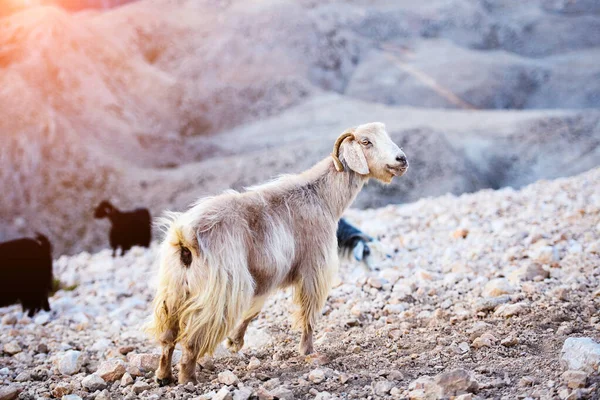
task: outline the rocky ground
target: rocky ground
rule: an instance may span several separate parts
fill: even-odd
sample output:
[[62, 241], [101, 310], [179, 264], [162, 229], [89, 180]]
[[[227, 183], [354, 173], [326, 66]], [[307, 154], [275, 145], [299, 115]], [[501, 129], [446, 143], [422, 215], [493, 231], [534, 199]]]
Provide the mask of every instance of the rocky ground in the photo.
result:
[[[315, 355], [303, 357], [296, 352], [299, 336], [290, 326], [290, 293], [275, 294], [248, 331], [245, 348], [238, 354], [230, 354], [222, 347], [213, 358], [201, 359], [198, 366], [200, 384], [159, 388], [153, 381], [158, 349], [141, 331], [152, 297], [156, 245], [149, 250], [137, 248], [122, 258], [112, 259], [109, 251], [58, 258], [54, 273], [67, 285], [78, 285], [72, 290], [59, 290], [51, 299], [52, 311], [27, 318], [17, 306], [0, 309], [0, 399], [62, 398], [67, 399], [263, 399], [398, 398], [517, 399], [595, 399], [600, 398], [600, 313], [600, 168], [575, 177], [539, 182], [518, 191], [510, 189], [419, 200], [411, 204], [367, 210], [350, 210], [347, 217], [381, 240], [382, 247], [392, 255], [377, 272], [367, 274], [358, 266], [343, 262], [339, 280], [332, 291], [317, 330]], [[176, 349], [175, 362], [182, 354]]]

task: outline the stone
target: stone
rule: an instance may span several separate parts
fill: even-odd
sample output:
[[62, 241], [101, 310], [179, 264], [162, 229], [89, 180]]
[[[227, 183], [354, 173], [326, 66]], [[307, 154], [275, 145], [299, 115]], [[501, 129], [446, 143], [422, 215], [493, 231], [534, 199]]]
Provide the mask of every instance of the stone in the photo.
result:
[[274, 397], [267, 389], [263, 387], [259, 387], [256, 392], [256, 396], [257, 396], [259, 400], [272, 400], [275, 398]]
[[492, 334], [488, 333], [484, 333], [484, 334], [479, 337], [478, 337], [473, 341], [472, 346], [473, 347], [477, 349], [484, 347], [492, 347], [497, 341], [497, 340]]
[[82, 400], [82, 399], [79, 395], [73, 394], [67, 394], [69, 395], [65, 395], [60, 399], [63, 400]]
[[294, 399], [294, 395], [292, 391], [284, 387], [279, 387], [275, 389], [271, 391], [270, 391], [273, 396], [278, 399], [283, 400], [292, 400]]
[[126, 355], [132, 352], [136, 348], [133, 346], [120, 346], [118, 350], [120, 354], [125, 355]]
[[452, 235], [454, 239], [464, 239], [468, 236], [469, 232], [469, 230], [465, 229], [458, 229], [454, 231]]
[[249, 362], [247, 366], [247, 370], [251, 371], [256, 369], [260, 367], [261, 363], [260, 360], [255, 357], [252, 357]]
[[212, 400], [233, 400], [232, 396], [227, 387], [222, 387], [212, 398]]
[[9, 385], [1, 387], [0, 388], [0, 400], [12, 400], [17, 399], [18, 396], [21, 391], [22, 390], [20, 386], [14, 385]]
[[508, 318], [511, 317], [523, 314], [527, 311], [528, 307], [525, 303], [517, 303], [515, 304], [504, 304], [498, 307], [494, 313], [495, 316]]
[[519, 344], [519, 339], [516, 337], [511, 335], [505, 338], [501, 341], [501, 345], [507, 347], [513, 347]]
[[600, 344], [596, 342], [593, 339], [586, 337], [575, 338], [571, 337], [565, 340], [561, 352], [561, 363], [567, 370], [576, 370], [591, 373], [600, 369]]
[[321, 383], [325, 378], [325, 374], [323, 370], [321, 369], [315, 369], [309, 372], [308, 380], [316, 384]]
[[234, 390], [233, 395], [233, 400], [248, 400], [252, 395], [253, 391], [251, 388], [247, 387], [242, 387], [237, 390]]
[[49, 350], [46, 344], [44, 343], [39, 343], [36, 347], [35, 351], [38, 353], [48, 353], [48, 349]]
[[3, 351], [9, 355], [13, 355], [21, 352], [23, 350], [22, 349], [16, 341], [12, 341], [7, 343], [3, 346]]
[[385, 282], [385, 280], [380, 278], [373, 277], [369, 277], [367, 281], [367, 284], [372, 287], [377, 289], [381, 289], [383, 286]]
[[83, 364], [83, 354], [79, 351], [73, 350], [69, 350], [61, 356], [58, 361], [58, 370], [61, 374], [66, 375], [73, 375], [79, 372]]
[[106, 381], [99, 376], [95, 374], [91, 374], [86, 377], [81, 381], [81, 385], [89, 391], [91, 392], [95, 392], [97, 390], [102, 390], [107, 387], [106, 382]]
[[233, 372], [229, 370], [226, 370], [218, 374], [218, 381], [223, 384], [228, 385], [233, 385], [237, 383], [238, 382], [238, 378]]
[[13, 314], [8, 314], [2, 317], [1, 323], [4, 325], [15, 325], [17, 322], [18, 321], [16, 316]]
[[513, 293], [515, 289], [514, 288], [507, 279], [503, 278], [497, 278], [491, 280], [487, 282], [483, 289], [482, 295], [485, 297], [497, 297], [502, 295], [509, 294]]
[[127, 365], [123, 360], [117, 359], [110, 359], [112, 360], [105, 361], [100, 364], [96, 372], [97, 375], [107, 382], [114, 382], [120, 379], [126, 373], [126, 369]]
[[120, 384], [122, 386], [127, 386], [133, 383], [134, 381], [133, 377], [127, 372], [125, 372], [121, 379]]
[[552, 246], [539, 246], [533, 248], [528, 254], [531, 259], [540, 263], [545, 264], [550, 264], [554, 261], [556, 261], [554, 257], [554, 250]]
[[376, 382], [373, 386], [373, 391], [375, 395], [382, 396], [382, 397], [388, 395], [394, 386], [395, 385], [391, 382], [387, 380], [383, 380]]
[[578, 388], [582, 388], [586, 386], [587, 376], [588, 374], [583, 371], [569, 370], [564, 372], [561, 376], [562, 380], [566, 383], [568, 387], [574, 389]]
[[502, 296], [486, 298], [478, 299], [475, 303], [474, 308], [476, 312], [486, 312], [495, 310], [499, 306], [510, 301], [510, 296], [506, 295], [502, 295]]
[[34, 318], [34, 323], [38, 325], [43, 325], [47, 324], [50, 320], [50, 314], [46, 313], [41, 313]]
[[52, 391], [52, 395], [56, 398], [61, 398], [66, 395], [71, 393], [72, 389], [67, 383], [58, 383], [54, 388]]
[[454, 396], [466, 393], [475, 393], [478, 389], [478, 383], [471, 376], [468, 371], [461, 369], [456, 369], [451, 371], [440, 374], [435, 377], [435, 383], [440, 387], [442, 396], [447, 397]]
[[135, 382], [132, 387], [132, 389], [133, 393], [138, 394], [150, 389], [152, 387], [146, 382], [141, 380], [136, 382]]
[[139, 369], [140, 371], [145, 372], [155, 371], [158, 368], [160, 357], [158, 354], [146, 354], [142, 353], [138, 354], [130, 353], [129, 352], [128, 357], [129, 364]]
[[549, 271], [544, 269], [539, 263], [532, 263], [522, 267], [512, 272], [509, 276], [509, 280], [514, 282], [525, 281], [529, 281], [537, 279], [545, 279], [549, 277]]
[[20, 382], [30, 381], [32, 378], [31, 373], [27, 371], [24, 371], [20, 373], [15, 377], [15, 381]]

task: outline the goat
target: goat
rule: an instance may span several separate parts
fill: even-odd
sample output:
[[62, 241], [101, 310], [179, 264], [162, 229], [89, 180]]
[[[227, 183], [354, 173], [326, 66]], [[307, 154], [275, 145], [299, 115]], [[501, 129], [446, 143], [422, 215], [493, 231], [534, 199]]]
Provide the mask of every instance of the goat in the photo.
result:
[[355, 260], [359, 262], [364, 267], [367, 272], [379, 269], [379, 265], [374, 259], [373, 253], [378, 252], [385, 258], [391, 258], [391, 256], [383, 251], [379, 242], [352, 225], [343, 218], [338, 221], [338, 227], [336, 232], [339, 256], [349, 256], [351, 253]]
[[149, 247], [151, 240], [151, 232], [152, 226], [150, 212], [144, 208], [139, 208], [131, 211], [123, 212], [119, 210], [108, 201], [104, 200], [99, 204], [95, 210], [94, 215], [95, 219], [108, 218], [112, 226], [109, 235], [109, 239], [110, 245], [113, 251], [112, 255], [115, 257], [120, 246], [123, 255], [135, 245]]
[[213, 353], [217, 345], [226, 338], [229, 350], [238, 351], [243, 347], [246, 327], [259, 313], [269, 295], [278, 288], [294, 287], [293, 301], [301, 307], [295, 316], [295, 326], [301, 327], [300, 352], [305, 355], [313, 352], [313, 329], [324, 305], [338, 265], [336, 231], [338, 220], [370, 177], [389, 184], [394, 177], [404, 174], [408, 167], [405, 154], [389, 137], [382, 123], [370, 123], [346, 131], [336, 140], [332, 154], [303, 173], [283, 176], [263, 185], [247, 188], [244, 192], [228, 191], [218, 196], [201, 199], [184, 213], [169, 213], [161, 221], [166, 235], [160, 246], [158, 285], [153, 304], [153, 317], [146, 329], [163, 346], [155, 378], [161, 386], [173, 381], [171, 362], [176, 342], [182, 343], [183, 354], [180, 362], [179, 383], [196, 382], [195, 366], [198, 357]]
[[51, 311], [48, 299], [49, 293], [52, 289], [53, 278], [52, 265], [52, 246], [46, 236], [38, 233], [35, 238], [23, 238], [5, 242], [0, 244], [0, 307], [6, 306], [20, 302], [24, 312], [28, 310], [28, 316], [31, 317], [40, 310]]

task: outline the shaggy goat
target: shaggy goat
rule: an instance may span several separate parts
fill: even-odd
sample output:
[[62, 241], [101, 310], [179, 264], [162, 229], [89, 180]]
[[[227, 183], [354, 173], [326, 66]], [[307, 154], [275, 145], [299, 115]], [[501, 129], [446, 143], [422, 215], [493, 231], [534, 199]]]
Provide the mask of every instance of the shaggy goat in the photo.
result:
[[197, 357], [211, 353], [229, 333], [228, 347], [235, 352], [242, 347], [247, 326], [259, 313], [268, 296], [276, 289], [292, 286], [294, 290], [293, 301], [301, 307], [294, 320], [302, 329], [300, 352], [307, 355], [313, 352], [313, 329], [326, 300], [338, 263], [336, 232], [338, 220], [370, 177], [388, 183], [405, 172], [408, 166], [404, 153], [392, 142], [381, 123], [369, 123], [344, 132], [337, 140], [332, 154], [308, 170], [298, 175], [286, 175], [266, 184], [250, 188], [243, 192], [228, 191], [218, 196], [201, 199], [185, 213], [171, 213], [164, 223], [166, 236], [161, 245], [158, 289], [154, 301], [154, 316], [147, 330], [162, 344], [162, 353], [156, 375], [157, 382], [162, 385], [172, 381], [171, 359], [176, 342], [182, 342], [183, 354], [180, 362], [179, 383], [196, 382], [195, 369]]
[[[359, 262], [367, 271], [378, 270], [377, 262], [375, 261], [372, 253], [381, 248], [380, 243], [354, 226], [349, 223], [342, 217], [339, 222], [336, 234], [338, 245], [338, 251], [341, 256], [345, 256], [351, 253], [355, 260]], [[380, 251], [384, 257], [391, 258], [390, 255]]]
[[113, 250], [113, 257], [116, 257], [117, 250], [120, 246], [123, 255], [135, 245], [149, 247], [151, 239], [151, 232], [152, 226], [150, 213], [146, 208], [140, 208], [126, 212], [120, 211], [108, 201], [104, 200], [99, 204], [95, 210], [94, 217], [97, 219], [108, 217], [112, 226], [109, 235], [110, 246]]
[[40, 310], [50, 311], [48, 296], [52, 288], [52, 248], [48, 239], [43, 235], [37, 234], [35, 239], [31, 238], [24, 238], [0, 243], [0, 307], [6, 306], [20, 302], [24, 311], [28, 311], [28, 316], [31, 317]]

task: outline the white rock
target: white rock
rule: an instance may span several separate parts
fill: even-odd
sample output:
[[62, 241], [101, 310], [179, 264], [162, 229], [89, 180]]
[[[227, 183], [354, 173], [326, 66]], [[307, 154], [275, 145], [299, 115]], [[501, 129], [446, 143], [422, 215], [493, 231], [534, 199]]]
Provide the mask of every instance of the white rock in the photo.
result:
[[47, 324], [50, 320], [50, 314], [46, 312], [42, 312], [37, 315], [34, 320], [34, 323], [38, 325], [43, 325]]
[[391, 382], [387, 380], [377, 381], [373, 386], [373, 391], [376, 395], [381, 396], [387, 396], [390, 392], [394, 386], [395, 385]]
[[81, 381], [81, 385], [89, 391], [92, 392], [106, 388], [106, 382], [100, 376], [93, 374], [86, 377]]
[[554, 250], [552, 246], [538, 246], [529, 251], [528, 256], [533, 260], [539, 262], [543, 264], [549, 264], [555, 261], [554, 254]]
[[70, 394], [62, 396], [61, 400], [81, 400], [83, 399], [79, 396], [75, 394]]
[[77, 373], [81, 369], [83, 362], [83, 356], [80, 351], [69, 350], [61, 356], [58, 361], [58, 370], [61, 374], [66, 375], [73, 375]]
[[504, 278], [496, 278], [498, 279], [493, 279], [488, 282], [484, 287], [482, 295], [485, 297], [497, 297], [506, 294], [510, 294], [514, 292], [514, 287], [510, 284], [508, 280]]
[[506, 317], [506, 318], [522, 314], [527, 311], [528, 307], [525, 303], [518, 303], [514, 304], [504, 304], [498, 307], [498, 308], [494, 313], [495, 316]]
[[589, 373], [596, 371], [600, 368], [600, 344], [594, 341], [593, 339], [585, 337], [579, 338], [567, 338], [564, 343], [561, 352], [561, 363], [569, 370], [577, 370]]
[[309, 374], [308, 379], [312, 382], [317, 384], [321, 382], [325, 379], [325, 374], [323, 370], [319, 369], [316, 369], [309, 372]]
[[238, 379], [238, 378], [234, 373], [229, 370], [226, 370], [218, 374], [218, 381], [223, 384], [228, 385], [233, 385], [237, 383]]
[[261, 364], [260, 360], [255, 357], [252, 357], [249, 362], [247, 366], [247, 370], [253, 370], [259, 368]]
[[134, 381], [133, 377], [127, 371], [122, 377], [120, 383], [121, 386], [127, 386], [133, 383]]
[[145, 391], [150, 389], [152, 387], [146, 382], [142, 381], [138, 381], [134, 383], [132, 387], [132, 391], [136, 394], [139, 394]]
[[233, 400], [248, 400], [251, 396], [253, 392], [252, 388], [246, 387], [242, 387], [239, 389], [234, 391], [233, 394]]
[[233, 400], [233, 399], [227, 387], [222, 387], [212, 398], [212, 400]]

